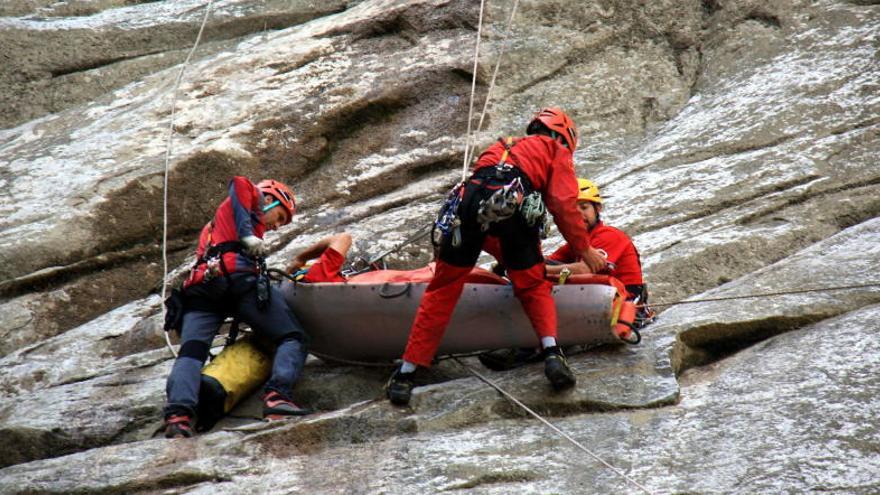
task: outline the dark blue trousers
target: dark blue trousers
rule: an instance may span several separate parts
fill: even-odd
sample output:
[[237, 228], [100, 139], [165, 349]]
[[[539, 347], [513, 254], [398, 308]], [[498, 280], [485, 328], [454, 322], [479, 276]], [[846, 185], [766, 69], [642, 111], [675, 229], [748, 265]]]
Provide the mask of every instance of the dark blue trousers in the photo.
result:
[[289, 398], [293, 386], [301, 373], [307, 354], [304, 330], [284, 300], [283, 295], [276, 287], [272, 286], [269, 305], [262, 310], [257, 307], [255, 275], [251, 273], [232, 273], [229, 278], [221, 277], [187, 288], [185, 294], [187, 301], [183, 318], [180, 350], [166, 384], [167, 403], [164, 411], [166, 417], [172, 414], [187, 414], [194, 417], [197, 404], [201, 379], [201, 370], [207, 358], [211, 344], [225, 318], [231, 316], [250, 326], [256, 334], [275, 344], [276, 348], [271, 376], [265, 387], [266, 391], [274, 390]]

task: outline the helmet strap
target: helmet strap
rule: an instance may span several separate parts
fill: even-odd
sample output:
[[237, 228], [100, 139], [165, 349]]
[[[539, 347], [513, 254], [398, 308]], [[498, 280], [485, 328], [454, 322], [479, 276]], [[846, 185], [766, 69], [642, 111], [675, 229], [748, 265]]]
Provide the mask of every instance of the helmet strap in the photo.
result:
[[275, 201], [262, 207], [262, 210], [264, 213], [281, 204], [280, 200], [275, 200]]

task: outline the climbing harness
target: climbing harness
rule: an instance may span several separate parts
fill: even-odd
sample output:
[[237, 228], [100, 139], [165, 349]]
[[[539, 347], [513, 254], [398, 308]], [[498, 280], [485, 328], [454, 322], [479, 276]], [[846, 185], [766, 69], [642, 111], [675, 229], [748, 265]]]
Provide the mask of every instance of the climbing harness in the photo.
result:
[[[517, 142], [511, 136], [497, 140], [505, 147], [498, 162], [494, 168], [494, 176], [481, 178], [501, 182], [508, 181], [499, 188], [490, 196], [480, 201], [477, 214], [477, 221], [480, 225], [483, 232], [487, 231], [492, 223], [499, 222], [510, 218], [518, 212], [530, 227], [538, 226], [544, 239], [549, 229], [545, 227], [545, 223], [548, 218], [545, 207], [540, 193], [532, 190], [528, 178], [520, 172], [515, 163], [510, 162], [510, 152]], [[475, 182], [490, 188], [494, 188], [481, 182]]]
[[214, 225], [212, 220], [210, 224], [205, 252], [201, 256], [197, 258], [191, 270], [196, 271], [199, 265], [204, 263], [206, 266], [203, 276], [204, 281], [208, 281], [222, 275], [229, 281], [230, 274], [223, 259], [224, 255], [229, 252], [240, 253], [243, 251], [243, 245], [238, 241], [228, 241], [217, 244], [213, 244], [212, 237]]
[[649, 495], [653, 493], [645, 487], [627, 475], [622, 471], [601, 458], [568, 434], [551, 423], [540, 415], [524, 404], [511, 394], [489, 379], [461, 361], [456, 357], [454, 360], [457, 364], [476, 377], [500, 393], [506, 398], [540, 421], [546, 426], [611, 470]]
[[[163, 224], [162, 247], [163, 273], [161, 295], [161, 300], [165, 302], [166, 298], [168, 269], [167, 247], [168, 227], [168, 198], [169, 166], [172, 143], [177, 97], [180, 83], [183, 77], [184, 72], [200, 42], [213, 4], [213, 0], [209, 0], [206, 5], [204, 16], [194, 44], [183, 63], [174, 84], [170, 118], [164, 164], [163, 191]], [[173, 356], [177, 359], [177, 353], [171, 343], [169, 334], [166, 330], [165, 335], [166, 344]], [[166, 319], [166, 310], [163, 304], [162, 309], [162, 320]]]

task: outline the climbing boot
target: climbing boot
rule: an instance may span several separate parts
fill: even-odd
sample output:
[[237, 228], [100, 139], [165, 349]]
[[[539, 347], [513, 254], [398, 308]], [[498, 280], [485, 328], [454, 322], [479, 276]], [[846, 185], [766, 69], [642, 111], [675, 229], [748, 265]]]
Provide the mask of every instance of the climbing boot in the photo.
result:
[[415, 371], [407, 373], [401, 372], [399, 366], [391, 376], [386, 386], [386, 395], [392, 404], [404, 406], [409, 404], [413, 389], [415, 385], [414, 379], [415, 375]]
[[299, 406], [290, 399], [276, 391], [272, 390], [265, 393], [262, 398], [264, 403], [263, 414], [264, 419], [268, 419], [272, 420], [292, 416], [299, 416], [311, 414], [313, 411]]
[[164, 436], [167, 438], [188, 438], [193, 436], [192, 420], [190, 416], [186, 415], [173, 415], [168, 416], [165, 420], [165, 429]]
[[544, 360], [545, 364], [545, 376], [547, 377], [554, 389], [559, 390], [567, 388], [576, 384], [576, 377], [568, 365], [564, 356], [561, 348], [557, 346], [549, 347], [544, 350], [545, 356]]

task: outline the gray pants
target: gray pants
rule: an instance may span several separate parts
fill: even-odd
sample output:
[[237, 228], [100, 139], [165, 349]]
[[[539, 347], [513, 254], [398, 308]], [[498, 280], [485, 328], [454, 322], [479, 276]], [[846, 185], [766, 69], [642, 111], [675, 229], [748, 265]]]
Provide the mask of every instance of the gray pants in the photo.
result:
[[270, 341], [277, 346], [273, 362], [272, 374], [266, 385], [266, 391], [274, 390], [288, 397], [302, 370], [307, 354], [304, 331], [285, 301], [281, 292], [273, 285], [268, 306], [261, 311], [256, 304], [255, 284], [256, 276], [251, 273], [234, 273], [228, 278], [222, 277], [187, 288], [185, 295], [187, 302], [183, 317], [180, 351], [166, 384], [167, 403], [164, 412], [166, 417], [173, 414], [195, 415], [201, 379], [201, 370], [207, 358], [211, 344], [225, 318], [231, 316], [250, 326], [258, 336]]

